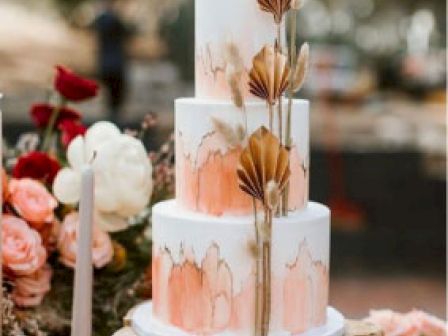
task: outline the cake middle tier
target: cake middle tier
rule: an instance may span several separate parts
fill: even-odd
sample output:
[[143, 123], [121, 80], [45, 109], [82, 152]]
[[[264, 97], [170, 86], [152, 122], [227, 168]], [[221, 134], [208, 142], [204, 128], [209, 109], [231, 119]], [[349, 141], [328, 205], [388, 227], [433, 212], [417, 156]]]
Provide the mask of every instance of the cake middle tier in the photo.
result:
[[[254, 250], [256, 236], [253, 216], [237, 217], [214, 217], [183, 210], [173, 200], [157, 204], [153, 209], [153, 226], [152, 285], [154, 317], [168, 328], [173, 327], [183, 331], [182, 335], [214, 335], [245, 336], [254, 334], [256, 298], [256, 256]], [[272, 308], [270, 318], [270, 335], [287, 336], [296, 335], [325, 324], [328, 299], [330, 239], [330, 210], [325, 206], [311, 202], [305, 211], [291, 213], [288, 217], [274, 219], [272, 230], [271, 289]]]
[[[242, 132], [247, 128], [247, 134], [251, 134], [260, 127], [269, 125], [269, 116], [267, 107], [264, 102], [252, 102], [246, 103], [244, 111], [236, 107], [230, 102], [206, 99], [191, 99], [176, 99], [175, 125], [176, 149], [176, 198], [180, 205], [187, 209], [217, 216], [228, 215], [246, 215], [252, 213], [252, 199], [239, 189], [237, 174], [237, 167], [244, 144], [240, 141]], [[290, 158], [291, 173], [289, 197], [289, 207], [291, 211], [303, 209], [307, 205], [308, 199], [309, 169], [309, 105], [307, 100], [294, 100], [292, 105], [291, 126], [292, 144]], [[283, 107], [283, 125], [286, 125], [287, 103], [285, 100]], [[274, 117], [274, 133], [278, 134], [278, 118]]]

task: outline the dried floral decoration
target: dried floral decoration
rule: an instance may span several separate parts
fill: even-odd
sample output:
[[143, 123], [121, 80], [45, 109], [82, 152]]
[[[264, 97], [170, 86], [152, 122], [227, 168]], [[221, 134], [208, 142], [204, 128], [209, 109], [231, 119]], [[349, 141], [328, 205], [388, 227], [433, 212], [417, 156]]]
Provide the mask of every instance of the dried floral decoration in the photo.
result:
[[273, 14], [276, 24], [280, 24], [285, 13], [288, 12], [291, 7], [291, 0], [258, 0], [259, 5], [262, 10], [270, 13]]
[[237, 107], [239, 108], [243, 107], [244, 103], [244, 99], [241, 88], [242, 78], [245, 72], [244, 63], [239, 50], [237, 46], [233, 43], [227, 43], [224, 56], [226, 65], [225, 70], [226, 79], [229, 86], [232, 96], [232, 100]]
[[218, 118], [212, 117], [211, 119], [215, 132], [221, 136], [230, 147], [234, 148], [242, 144], [244, 140], [245, 136], [245, 131], [243, 126], [239, 124], [235, 127], [233, 127], [224, 121]]
[[275, 192], [280, 192], [284, 189], [290, 177], [289, 158], [289, 152], [285, 147], [281, 145], [279, 139], [264, 127], [261, 127], [249, 138], [248, 145], [242, 152], [239, 165], [237, 170], [240, 186], [242, 190], [256, 199], [262, 202], [265, 207], [272, 208]]
[[304, 6], [305, 2], [305, 0], [291, 0], [291, 9], [298, 11], [299, 10]]
[[[281, 145], [280, 140], [263, 126], [249, 137], [248, 144], [242, 152], [237, 170], [240, 188], [254, 198], [254, 209], [256, 240], [256, 253], [252, 253], [256, 258], [256, 269], [257, 289], [255, 299], [255, 307], [256, 315], [254, 336], [265, 336], [269, 334], [270, 326], [272, 286], [271, 264], [272, 258], [271, 252], [272, 246], [272, 233], [273, 215], [279, 206], [281, 193], [287, 184], [291, 174], [289, 166], [289, 151]], [[255, 200], [259, 200], [263, 204], [264, 214], [264, 220], [258, 222]]]
[[249, 74], [250, 78], [249, 84], [251, 93], [256, 96], [267, 101], [269, 105], [274, 105], [287, 88], [289, 81], [288, 79], [290, 71], [287, 60], [287, 57], [280, 52], [276, 51], [274, 47], [266, 46], [253, 58], [253, 66]]
[[304, 43], [301, 48], [300, 52], [297, 58], [296, 68], [293, 75], [292, 86], [293, 92], [298, 92], [302, 87], [304, 83], [308, 73], [309, 69], [309, 47], [308, 43]]

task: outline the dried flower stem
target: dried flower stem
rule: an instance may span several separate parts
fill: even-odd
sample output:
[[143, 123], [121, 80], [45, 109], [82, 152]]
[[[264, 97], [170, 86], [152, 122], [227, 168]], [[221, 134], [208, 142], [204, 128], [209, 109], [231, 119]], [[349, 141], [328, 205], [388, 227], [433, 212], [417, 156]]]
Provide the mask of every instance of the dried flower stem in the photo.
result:
[[[280, 141], [280, 142], [283, 146], [284, 143], [283, 134], [283, 103], [283, 99], [282, 95], [280, 95], [278, 101], [278, 134]], [[277, 27], [277, 42], [276, 44], [279, 52], [283, 51], [282, 50], [281, 26], [281, 25], [282, 24], [278, 24]], [[280, 210], [284, 208], [283, 207], [282, 205], [283, 201], [282, 199], [276, 213], [276, 216], [280, 216], [284, 213]]]
[[[283, 116], [282, 105], [282, 95], [280, 95], [278, 99], [278, 125], [279, 131], [278, 129], [278, 134], [280, 141], [281, 144], [283, 144], [283, 120], [282, 114]], [[276, 44], [278, 52], [282, 52], [282, 48], [281, 29], [281, 24], [277, 24], [277, 42]]]
[[272, 106], [269, 102], [268, 104], [269, 120], [269, 129], [272, 133], [273, 131], [273, 104]]
[[273, 213], [271, 209], [265, 208], [265, 223], [264, 223], [267, 227], [265, 229], [267, 237], [264, 237], [262, 253], [263, 266], [262, 303], [262, 318], [261, 325], [262, 329], [261, 336], [268, 336], [269, 332], [270, 325], [271, 307], [271, 264], [271, 255], [272, 233], [272, 223]]
[[61, 100], [60, 104], [56, 106], [53, 110], [46, 128], [44, 137], [42, 145], [42, 150], [47, 152], [50, 148], [52, 134], [57, 120], [61, 111], [64, 107], [66, 103], [66, 102], [65, 98], [61, 97]]
[[241, 108], [243, 114], [244, 122], [244, 129], [246, 137], [247, 139], [248, 135], [248, 119], [247, 114], [246, 107], [243, 103], [243, 106]]
[[281, 23], [277, 25], [277, 44], [276, 42], [277, 50], [280, 52], [282, 52], [282, 47], [281, 30]]
[[[286, 127], [286, 140], [285, 144], [288, 149], [290, 149], [292, 145], [291, 128], [292, 110], [294, 94], [293, 89], [293, 77], [295, 72], [296, 64], [296, 46], [297, 24], [297, 13], [296, 9], [291, 11], [290, 26], [290, 66], [291, 71], [288, 92], [288, 99], [289, 97], [288, 105]], [[285, 217], [288, 212], [289, 195], [290, 187], [290, 183], [289, 181], [283, 193], [282, 208], [282, 213]]]
[[260, 275], [262, 267], [260, 261], [260, 237], [259, 230], [257, 222], [258, 221], [256, 200], [253, 196], [253, 203], [254, 221], [257, 253], [255, 263], [256, 261], [255, 286], [255, 323], [254, 336], [259, 336], [261, 332], [260, 295]]
[[[280, 95], [278, 99], [278, 125], [279, 131], [278, 129], [278, 134], [280, 141], [280, 142], [283, 146], [283, 112], [282, 95]], [[277, 27], [277, 43], [276, 43], [278, 51], [281, 52], [282, 50], [281, 28], [281, 24], [278, 24]]]
[[285, 144], [284, 143], [283, 136], [283, 101], [282, 97], [279, 97], [278, 108], [278, 134], [280, 141], [281, 145]]
[[[283, 100], [282, 96], [279, 97], [278, 108], [278, 134], [281, 146], [282, 145], [284, 144], [283, 137], [283, 110], [282, 106], [283, 104]], [[278, 207], [276, 211], [276, 216], [280, 216], [283, 215], [283, 210], [282, 212], [283, 206], [283, 197], [281, 197], [279, 206]]]

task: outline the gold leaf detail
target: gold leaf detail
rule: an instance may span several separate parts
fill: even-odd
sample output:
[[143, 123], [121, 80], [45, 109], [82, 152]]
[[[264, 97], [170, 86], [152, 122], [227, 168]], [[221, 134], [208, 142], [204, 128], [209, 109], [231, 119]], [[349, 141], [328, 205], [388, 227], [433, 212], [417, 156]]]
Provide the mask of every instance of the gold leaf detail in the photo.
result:
[[266, 192], [268, 183], [273, 182], [277, 185], [278, 190], [281, 194], [290, 178], [289, 157], [289, 151], [282, 145], [277, 137], [263, 126], [251, 135], [248, 141], [248, 144], [241, 154], [240, 161], [237, 170], [240, 188], [246, 193], [259, 200], [267, 207], [266, 200]]
[[291, 0], [258, 0], [259, 5], [262, 10], [270, 13], [273, 14], [276, 24], [280, 24], [283, 18], [283, 16], [291, 7]]
[[274, 105], [281, 95], [283, 94], [289, 83], [288, 79], [290, 71], [286, 56], [271, 46], [266, 46], [253, 58], [253, 66], [249, 74], [250, 79], [249, 84], [251, 93], [256, 96], [267, 101], [269, 104]]
[[235, 129], [227, 123], [217, 118], [213, 117], [211, 119], [214, 128], [217, 134], [218, 134], [225, 140], [228, 145], [232, 147], [236, 147], [241, 144], [243, 139], [242, 139], [240, 133], [239, 135], [238, 126], [235, 131]]
[[296, 67], [293, 78], [293, 92], [298, 92], [302, 87], [308, 74], [309, 70], [309, 47], [308, 43], [304, 43], [301, 48], [299, 55], [298, 55]]

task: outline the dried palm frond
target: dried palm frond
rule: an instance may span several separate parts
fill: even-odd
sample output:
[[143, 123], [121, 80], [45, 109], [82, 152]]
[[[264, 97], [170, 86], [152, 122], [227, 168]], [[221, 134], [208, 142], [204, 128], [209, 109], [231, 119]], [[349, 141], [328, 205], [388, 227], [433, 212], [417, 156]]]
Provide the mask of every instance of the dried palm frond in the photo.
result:
[[298, 92], [302, 87], [308, 74], [309, 68], [309, 47], [308, 43], [304, 43], [302, 46], [299, 54], [297, 60], [296, 68], [293, 77], [292, 82], [292, 86], [293, 92]]
[[269, 195], [270, 200], [267, 199], [268, 184], [275, 183], [276, 189], [280, 193], [285, 187], [290, 178], [289, 157], [289, 151], [282, 145], [277, 137], [263, 126], [250, 136], [247, 147], [242, 152], [237, 170], [239, 180], [240, 188], [249, 195], [261, 201], [266, 207], [270, 207], [272, 200], [272, 189]]
[[274, 105], [281, 95], [283, 94], [289, 83], [288, 79], [290, 71], [286, 56], [271, 46], [266, 46], [253, 58], [253, 66], [249, 74], [250, 80], [249, 79], [250, 92], [256, 96], [267, 101], [270, 105]]
[[278, 24], [280, 24], [283, 18], [283, 16], [291, 7], [291, 0], [258, 0], [259, 5], [262, 10], [270, 13], [273, 14], [275, 22]]

